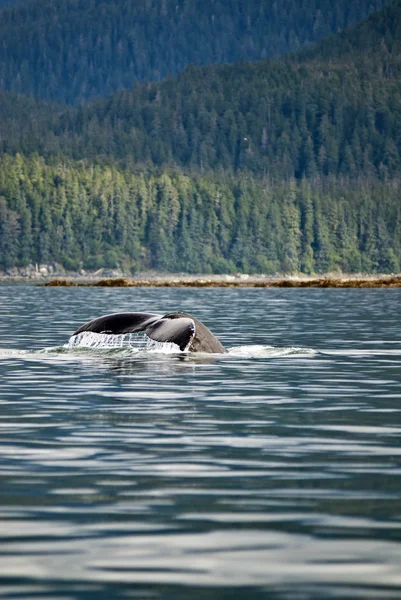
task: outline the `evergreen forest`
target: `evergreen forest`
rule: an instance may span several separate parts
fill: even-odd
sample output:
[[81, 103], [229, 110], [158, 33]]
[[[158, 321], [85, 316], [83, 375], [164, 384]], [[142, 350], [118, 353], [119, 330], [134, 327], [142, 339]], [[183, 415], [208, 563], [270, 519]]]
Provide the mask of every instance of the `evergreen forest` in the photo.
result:
[[275, 184], [265, 183], [245, 174], [232, 178], [189, 176], [182, 173], [134, 174], [111, 167], [57, 162], [49, 166], [39, 157], [25, 158], [5, 156], [0, 165], [0, 253], [3, 269], [34, 262], [45, 263], [56, 261], [71, 270], [121, 266], [126, 272], [151, 269], [171, 272], [210, 273], [228, 273], [240, 271], [251, 273], [301, 272], [396, 272], [401, 267], [401, 181], [389, 185], [377, 180], [326, 179], [313, 182], [292, 180]]
[[0, 88], [59, 102], [77, 104], [89, 98], [108, 95], [122, 89], [131, 88], [136, 81], [157, 81], [182, 72], [189, 64], [204, 65], [258, 60], [288, 53], [364, 19], [370, 12], [382, 8], [387, 0], [335, 0], [280, 0], [132, 0], [13, 0], [11, 8], [0, 11]]
[[[397, 0], [341, 32], [331, 33], [367, 16], [374, 3], [331, 4], [315, 0], [304, 3], [238, 2], [175, 2], [150, 0], [144, 3], [71, 0], [25, 0], [0, 10], [0, 31], [7, 31], [0, 50], [0, 217], [0, 269], [57, 262], [69, 270], [121, 267], [126, 273], [149, 269], [169, 272], [216, 273], [258, 273], [395, 272], [401, 270], [401, 0]], [[122, 29], [131, 20], [146, 39], [134, 36], [141, 49], [131, 54], [149, 62], [138, 70], [123, 43], [117, 53], [118, 39], [130, 44]], [[152, 56], [145, 43], [158, 38], [161, 43]], [[179, 35], [183, 24], [191, 23], [192, 38]], [[212, 23], [220, 29], [212, 44], [207, 41]], [[83, 36], [84, 23], [96, 14], [96, 18]], [[196, 59], [190, 53], [189, 46], [203, 49]], [[73, 9], [82, 19], [82, 27], [72, 19]], [[99, 62], [88, 55], [100, 47]], [[204, 43], [190, 45], [199, 33]], [[166, 50], [168, 43], [183, 57]], [[322, 42], [305, 45], [330, 33]], [[11, 43], [13, 30], [17, 36], [14, 49]], [[147, 27], [158, 27], [158, 36]]]

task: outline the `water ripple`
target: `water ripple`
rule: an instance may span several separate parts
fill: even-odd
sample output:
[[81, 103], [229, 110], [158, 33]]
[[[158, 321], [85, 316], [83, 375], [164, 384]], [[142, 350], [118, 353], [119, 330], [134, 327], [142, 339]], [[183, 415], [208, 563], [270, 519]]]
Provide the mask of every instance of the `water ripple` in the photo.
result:
[[[400, 290], [310, 290], [60, 289], [0, 285], [0, 593], [3, 598], [67, 598], [100, 599], [137, 597], [157, 599], [239, 598], [399, 598], [401, 593], [401, 402], [401, 341]], [[78, 324], [111, 310], [150, 310], [162, 313], [182, 309], [203, 319], [230, 350], [226, 355], [201, 355], [177, 352], [177, 348], [137, 346], [109, 341], [108, 347], [72, 347], [67, 342]]]

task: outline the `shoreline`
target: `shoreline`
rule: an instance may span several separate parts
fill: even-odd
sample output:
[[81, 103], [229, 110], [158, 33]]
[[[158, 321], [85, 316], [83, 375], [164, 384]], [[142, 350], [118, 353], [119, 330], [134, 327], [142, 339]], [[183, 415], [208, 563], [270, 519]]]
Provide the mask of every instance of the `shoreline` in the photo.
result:
[[39, 287], [185, 287], [212, 288], [216, 287], [233, 288], [401, 288], [401, 274], [393, 275], [336, 275], [332, 274], [319, 276], [295, 275], [282, 276], [248, 275], [244, 274], [236, 275], [181, 275], [161, 275], [105, 278], [95, 280], [91, 277], [71, 277], [57, 278], [35, 284]]
[[401, 273], [384, 274], [360, 273], [341, 273], [335, 272], [309, 275], [300, 273], [294, 274], [277, 273], [272, 275], [239, 273], [233, 274], [203, 274], [171, 273], [151, 271], [139, 272], [133, 275], [126, 273], [119, 269], [102, 268], [94, 271], [67, 272], [57, 262], [45, 265], [30, 265], [25, 268], [13, 268], [6, 272], [0, 272], [0, 284], [28, 283], [41, 287], [194, 287], [204, 288], [208, 287], [241, 288], [389, 288], [401, 287]]

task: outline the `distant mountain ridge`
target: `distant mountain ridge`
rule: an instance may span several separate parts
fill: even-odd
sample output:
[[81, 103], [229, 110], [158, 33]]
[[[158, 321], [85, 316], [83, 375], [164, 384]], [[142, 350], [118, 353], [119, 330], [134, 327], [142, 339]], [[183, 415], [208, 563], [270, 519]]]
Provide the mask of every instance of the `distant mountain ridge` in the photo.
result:
[[[36, 118], [26, 120], [23, 126], [19, 117], [13, 125], [13, 101], [8, 99], [9, 115], [4, 124], [5, 133], [0, 143], [4, 152], [38, 152], [44, 155], [67, 155], [75, 159], [118, 161], [145, 169], [170, 167], [202, 172], [247, 170], [259, 176], [284, 179], [323, 176], [367, 176], [391, 177], [401, 170], [401, 132], [399, 115], [401, 111], [401, 67], [399, 47], [401, 32], [393, 23], [401, 22], [401, 0], [372, 15], [366, 22], [296, 55], [276, 60], [205, 67], [189, 67], [176, 79], [169, 78], [163, 82], [136, 84], [133, 90], [118, 93], [106, 99], [100, 99], [74, 109], [55, 107], [54, 112], [35, 103]], [[355, 31], [359, 39], [353, 51], [351, 41]], [[333, 47], [333, 53], [327, 57], [327, 43]], [[337, 54], [339, 58], [336, 62], [329, 57]], [[16, 107], [24, 100], [19, 97]], [[341, 58], [346, 49], [346, 60]]]
[[330, 35], [316, 45], [312, 45], [297, 53], [297, 60], [302, 61], [313, 59], [320, 60], [339, 61], [348, 59], [355, 60], [359, 52], [361, 58], [372, 61], [385, 54], [393, 55], [392, 58], [401, 51], [401, 0], [394, 0], [391, 4], [372, 14], [363, 21], [334, 35]]
[[372, 11], [385, 5], [387, 0], [360, 0], [356, 2], [337, 0], [334, 7], [331, 0], [310, 0], [300, 3], [296, 0], [283, 0], [279, 3], [272, 0], [194, 0], [148, 0], [142, 2], [127, 0], [21, 0], [12, 7], [0, 11], [0, 88], [55, 101], [76, 104], [94, 96], [104, 96], [122, 89], [131, 88], [135, 81], [161, 80], [170, 74], [174, 75], [184, 70], [188, 64], [203, 65], [234, 62], [240, 60], [250, 61], [286, 54], [364, 18]]

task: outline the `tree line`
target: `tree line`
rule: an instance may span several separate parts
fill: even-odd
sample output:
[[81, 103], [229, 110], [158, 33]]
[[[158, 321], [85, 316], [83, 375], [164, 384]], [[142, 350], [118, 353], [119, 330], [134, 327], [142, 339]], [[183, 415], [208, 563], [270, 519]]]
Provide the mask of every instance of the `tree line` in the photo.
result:
[[292, 180], [275, 184], [260, 181], [246, 175], [235, 177], [191, 177], [179, 172], [136, 174], [113, 167], [63, 161], [47, 164], [40, 156], [24, 157], [4, 156], [0, 163], [0, 264], [3, 269], [35, 263], [59, 262], [70, 270], [118, 266], [130, 272], [147, 269], [175, 272], [234, 273], [238, 271], [271, 273], [288, 272], [322, 273], [339, 270], [350, 272], [397, 272], [401, 265], [401, 182], [395, 180], [389, 185], [374, 179], [358, 179]]

